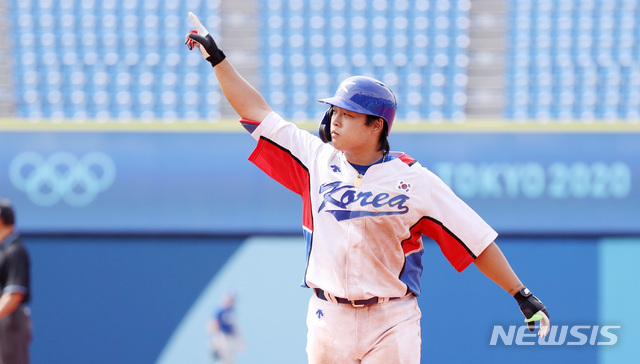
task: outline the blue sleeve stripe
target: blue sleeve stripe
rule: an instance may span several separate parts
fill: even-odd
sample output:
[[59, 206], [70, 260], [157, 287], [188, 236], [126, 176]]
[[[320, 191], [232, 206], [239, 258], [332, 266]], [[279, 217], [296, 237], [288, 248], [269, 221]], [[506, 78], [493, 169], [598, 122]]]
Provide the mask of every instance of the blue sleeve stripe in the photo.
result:
[[257, 127], [259, 124], [260, 126], [260, 122], [258, 122], [242, 118], [240, 121], [240, 122], [245, 129], [250, 133], [253, 133]]
[[405, 264], [402, 271], [400, 275], [400, 280], [407, 285], [408, 288], [416, 297], [420, 295], [421, 291], [420, 282], [420, 278], [422, 274], [423, 269], [422, 260], [422, 256], [425, 250], [421, 250], [406, 256], [405, 260]]

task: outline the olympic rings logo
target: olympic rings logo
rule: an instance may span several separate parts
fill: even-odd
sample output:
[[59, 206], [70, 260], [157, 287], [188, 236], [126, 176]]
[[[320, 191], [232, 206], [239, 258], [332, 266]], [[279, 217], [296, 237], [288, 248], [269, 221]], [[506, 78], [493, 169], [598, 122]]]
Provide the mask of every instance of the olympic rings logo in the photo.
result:
[[35, 152], [29, 151], [17, 155], [10, 164], [9, 171], [9, 176], [12, 183], [17, 189], [25, 192], [32, 202], [41, 206], [52, 206], [62, 200], [73, 206], [86, 206], [96, 198], [97, 194], [109, 188], [115, 179], [116, 169], [113, 160], [106, 154], [99, 152], [91, 152], [79, 158], [68, 152], [57, 152], [46, 158]]

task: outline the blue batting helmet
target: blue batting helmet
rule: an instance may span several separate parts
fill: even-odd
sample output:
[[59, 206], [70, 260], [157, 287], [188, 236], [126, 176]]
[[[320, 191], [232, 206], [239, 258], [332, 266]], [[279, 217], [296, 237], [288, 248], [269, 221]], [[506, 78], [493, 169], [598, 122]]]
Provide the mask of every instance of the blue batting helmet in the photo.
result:
[[[339, 85], [337, 91], [333, 97], [317, 100], [320, 102], [339, 107], [346, 110], [363, 114], [376, 116], [381, 118], [387, 122], [387, 133], [390, 132], [395, 116], [397, 108], [397, 103], [396, 98], [392, 91], [382, 82], [372, 78], [364, 76], [354, 76], [346, 79]], [[331, 107], [325, 114], [319, 128], [319, 133], [322, 140], [326, 142], [330, 141], [330, 127]]]

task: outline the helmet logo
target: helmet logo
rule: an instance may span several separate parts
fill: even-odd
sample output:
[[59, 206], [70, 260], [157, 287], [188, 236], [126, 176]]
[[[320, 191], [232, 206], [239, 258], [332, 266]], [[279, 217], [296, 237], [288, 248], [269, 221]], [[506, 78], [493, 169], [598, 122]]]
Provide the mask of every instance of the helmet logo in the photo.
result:
[[350, 85], [355, 85], [356, 83], [352, 81], [353, 82], [343, 82], [340, 86], [341, 89], [346, 93], [348, 93], [349, 92], [347, 86]]

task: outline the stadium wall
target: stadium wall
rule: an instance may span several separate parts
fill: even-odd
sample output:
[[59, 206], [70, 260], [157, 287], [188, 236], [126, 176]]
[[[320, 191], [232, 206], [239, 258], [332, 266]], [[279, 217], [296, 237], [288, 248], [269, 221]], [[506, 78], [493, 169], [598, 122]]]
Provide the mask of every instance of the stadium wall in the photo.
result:
[[[300, 203], [298, 197], [270, 180], [246, 160], [255, 143], [245, 132], [65, 132], [3, 131], [0, 135], [0, 192], [13, 201], [18, 212], [18, 228], [23, 232], [33, 260], [33, 300], [34, 338], [32, 350], [33, 362], [104, 363], [209, 363], [205, 322], [225, 291], [233, 289], [239, 297], [238, 321], [248, 343], [239, 363], [305, 362], [305, 307], [310, 291], [299, 287], [304, 269], [304, 243], [300, 233]], [[426, 241], [420, 305], [423, 312], [423, 362], [446, 363], [519, 361], [561, 363], [576, 360], [585, 363], [620, 363], [638, 355], [636, 321], [632, 305], [639, 299], [635, 279], [640, 272], [633, 260], [640, 252], [639, 204], [640, 146], [637, 133], [533, 132], [399, 132], [391, 135], [392, 150], [399, 147], [439, 175], [501, 234], [498, 242], [524, 282], [546, 302], [555, 325], [619, 325], [616, 345], [597, 345], [608, 338], [597, 336], [594, 344], [549, 346], [489, 345], [494, 325], [520, 325], [523, 320], [514, 301], [472, 267], [460, 274], [450, 267], [435, 245]]]

